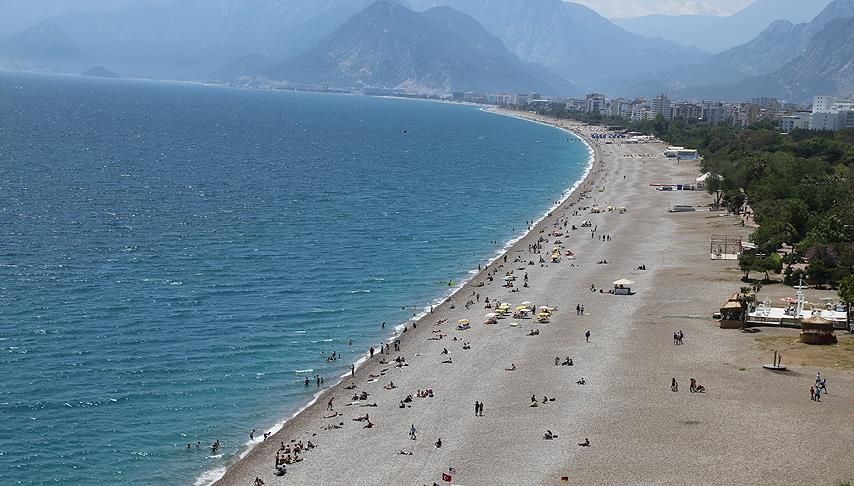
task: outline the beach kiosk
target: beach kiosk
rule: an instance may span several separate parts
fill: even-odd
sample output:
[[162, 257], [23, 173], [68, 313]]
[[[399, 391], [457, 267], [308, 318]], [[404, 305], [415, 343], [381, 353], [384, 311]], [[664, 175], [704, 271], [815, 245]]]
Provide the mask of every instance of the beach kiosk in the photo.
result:
[[631, 287], [635, 282], [630, 280], [624, 279], [613, 282], [614, 287], [613, 294], [616, 295], [632, 295]]
[[725, 329], [740, 329], [744, 324], [744, 313], [745, 311], [742, 306], [738, 301], [738, 292], [731, 297], [720, 308], [720, 328]]
[[817, 345], [829, 345], [837, 343], [837, 338], [834, 333], [833, 322], [815, 314], [807, 318], [801, 319], [801, 331], [799, 341], [806, 344]]

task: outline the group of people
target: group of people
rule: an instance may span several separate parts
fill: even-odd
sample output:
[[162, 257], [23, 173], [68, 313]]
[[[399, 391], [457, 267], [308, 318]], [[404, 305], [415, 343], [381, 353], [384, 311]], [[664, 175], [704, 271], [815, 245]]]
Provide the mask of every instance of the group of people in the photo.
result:
[[810, 389], [811, 400], [820, 402], [822, 393], [827, 393], [826, 378], [822, 378], [819, 371], [816, 375], [815, 383]]
[[[694, 393], [705, 393], [706, 390], [704, 386], [697, 383], [697, 382], [694, 378], [690, 378], [689, 387], [689, 392]], [[671, 382], [671, 392], [678, 392], [679, 388], [678, 382], [674, 376]]]
[[308, 450], [314, 449], [316, 446], [309, 440], [305, 446], [301, 440], [294, 443], [293, 447], [282, 442], [276, 453], [275, 464], [276, 474], [281, 476], [287, 473], [287, 466], [303, 461], [303, 459], [300, 454]]

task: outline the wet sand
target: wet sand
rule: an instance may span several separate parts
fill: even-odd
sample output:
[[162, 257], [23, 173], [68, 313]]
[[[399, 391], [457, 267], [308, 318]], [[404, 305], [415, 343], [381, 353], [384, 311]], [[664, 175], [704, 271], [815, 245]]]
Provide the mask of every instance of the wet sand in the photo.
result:
[[[375, 355], [350, 378], [331, 390], [229, 469], [219, 485], [251, 485], [257, 475], [268, 485], [443, 484], [442, 473], [451, 473], [454, 484], [676, 484], [825, 484], [854, 479], [854, 462], [848, 457], [854, 442], [854, 376], [843, 371], [823, 370], [830, 392], [819, 404], [808, 399], [816, 369], [795, 369], [785, 376], [762, 370], [761, 364], [772, 360], [755, 349], [752, 335], [719, 329], [710, 317], [726, 296], [739, 288], [737, 264], [709, 260], [709, 237], [713, 234], [748, 234], [736, 218], [706, 211], [672, 214], [666, 211], [671, 204], [707, 205], [711, 197], [702, 192], [660, 192], [649, 183], [690, 183], [699, 173], [697, 162], [678, 162], [661, 156], [665, 144], [598, 144], [589, 139], [590, 129], [569, 122], [556, 122], [588, 139], [596, 150], [596, 164], [583, 185], [559, 208], [499, 260], [401, 336], [400, 351]], [[547, 325], [528, 319], [501, 318], [496, 325], [483, 325], [485, 297], [517, 305], [524, 301], [558, 308]], [[273, 465], [279, 444], [310, 440], [318, 447], [299, 456], [305, 460], [289, 467], [286, 476], [275, 477]], [[527, 265], [540, 259], [527, 248], [544, 237], [542, 256], [547, 260], [556, 239], [577, 256], [554, 263]], [[591, 285], [608, 290], [612, 280], [633, 279], [635, 295], [623, 296], [589, 291]], [[564, 219], [572, 226], [589, 219], [599, 231], [582, 228], [554, 237], [555, 223]], [[595, 204], [627, 207], [627, 213], [575, 211]], [[406, 408], [398, 408], [402, 399], [430, 387], [435, 398], [413, 398]], [[501, 276], [513, 270], [518, 293], [502, 286]], [[689, 378], [695, 378], [708, 389], [704, 394], [688, 393]], [[347, 407], [353, 394], [368, 391], [368, 399]], [[554, 366], [555, 357], [572, 357], [575, 366]], [[671, 335], [681, 328], [686, 343], [675, 347]], [[471, 330], [455, 330], [459, 319], [470, 319]], [[474, 401], [484, 402], [483, 417], [474, 416]], [[465, 302], [479, 292], [481, 301], [467, 309]], [[404, 356], [408, 367], [394, 367], [394, 357]], [[369, 414], [372, 428], [352, 419]], [[326, 409], [327, 400], [334, 395], [334, 419]], [[670, 391], [671, 378], [679, 380], [679, 392]], [[555, 440], [543, 440], [546, 429], [558, 435]], [[417, 440], [410, 440], [410, 425], [417, 427]], [[575, 315], [578, 304], [585, 305], [585, 316]], [[530, 288], [521, 288], [524, 273], [528, 274]], [[576, 445], [589, 437], [590, 448]], [[532, 394], [541, 404], [530, 408]], [[498, 272], [490, 283], [487, 272]]]

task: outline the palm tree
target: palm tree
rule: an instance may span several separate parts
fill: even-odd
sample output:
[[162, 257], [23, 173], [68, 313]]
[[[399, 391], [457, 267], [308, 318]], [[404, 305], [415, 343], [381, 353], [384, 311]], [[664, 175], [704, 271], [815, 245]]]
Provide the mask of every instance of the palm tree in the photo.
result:
[[741, 306], [742, 310], [742, 330], [746, 329], [746, 323], [748, 315], [749, 306], [756, 302], [756, 295], [749, 286], [741, 287], [737, 300]]

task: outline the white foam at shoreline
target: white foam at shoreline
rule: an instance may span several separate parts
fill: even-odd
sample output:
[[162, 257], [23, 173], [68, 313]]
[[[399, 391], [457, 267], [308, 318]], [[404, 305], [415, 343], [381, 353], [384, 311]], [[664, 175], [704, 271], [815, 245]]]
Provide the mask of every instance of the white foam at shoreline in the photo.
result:
[[[385, 343], [390, 343], [399, 338], [401, 332], [405, 326], [412, 322], [416, 322], [429, 314], [430, 308], [438, 306], [449, 300], [493, 263], [504, 255], [514, 245], [528, 235], [557, 208], [567, 201], [589, 176], [595, 164], [595, 152], [592, 146], [581, 136], [566, 128], [519, 116], [482, 109], [484, 112], [509, 117], [558, 129], [573, 136], [585, 144], [588, 150], [588, 163], [580, 179], [564, 192], [556, 204], [552, 205], [524, 231], [517, 237], [512, 238], [489, 259], [482, 270], [473, 269], [468, 271], [468, 276], [452, 287], [446, 295], [433, 300], [430, 305], [426, 306], [418, 313], [406, 322], [393, 327], [393, 333], [385, 339]], [[336, 386], [349, 376], [349, 372], [340, 376], [338, 381], [318, 391], [311, 400], [286, 419], [277, 423], [266, 431], [273, 435], [283, 428], [286, 424], [315, 403], [328, 390]], [[200, 475], [195, 482], [195, 486], [211, 486], [225, 475], [229, 466], [219, 466]], [[264, 440], [257, 438], [244, 444], [245, 449], [238, 455], [238, 460], [242, 460], [251, 453], [255, 446]], [[356, 370], [367, 361], [369, 357], [366, 353], [354, 363]]]

